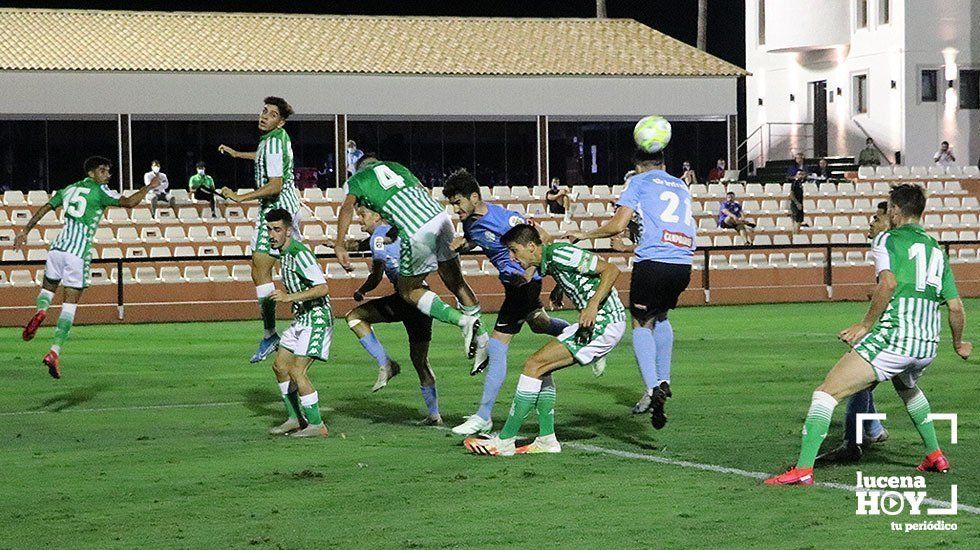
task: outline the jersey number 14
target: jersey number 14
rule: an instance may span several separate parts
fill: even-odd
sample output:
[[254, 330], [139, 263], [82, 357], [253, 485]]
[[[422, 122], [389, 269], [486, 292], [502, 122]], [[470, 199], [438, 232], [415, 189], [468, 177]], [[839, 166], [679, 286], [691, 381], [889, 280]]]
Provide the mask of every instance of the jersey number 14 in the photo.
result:
[[933, 247], [927, 259], [927, 250], [924, 243], [914, 243], [909, 249], [909, 259], [915, 261], [916, 281], [916, 291], [924, 292], [927, 286], [933, 286], [936, 290], [937, 294], [941, 292], [942, 288], [942, 278], [944, 270], [944, 257], [940, 249]]

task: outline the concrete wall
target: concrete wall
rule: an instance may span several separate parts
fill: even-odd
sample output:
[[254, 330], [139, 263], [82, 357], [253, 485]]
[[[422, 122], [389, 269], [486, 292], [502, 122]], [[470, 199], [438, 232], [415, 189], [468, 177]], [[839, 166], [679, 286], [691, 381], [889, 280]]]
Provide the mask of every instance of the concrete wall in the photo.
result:
[[4, 93], [0, 114], [101, 113], [234, 115], [257, 113], [262, 96], [279, 95], [288, 99], [299, 114], [430, 115], [515, 115], [640, 116], [651, 114], [698, 117], [737, 114], [735, 78], [511, 77], [472, 77], [264, 74], [199, 74], [0, 71], [0, 89]]

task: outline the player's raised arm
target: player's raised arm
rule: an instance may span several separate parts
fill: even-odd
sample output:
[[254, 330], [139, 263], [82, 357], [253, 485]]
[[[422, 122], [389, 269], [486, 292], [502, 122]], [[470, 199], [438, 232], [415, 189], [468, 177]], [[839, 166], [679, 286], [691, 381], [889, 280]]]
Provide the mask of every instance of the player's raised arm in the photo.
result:
[[257, 157], [255, 152], [241, 152], [223, 144], [218, 147], [219, 153], [223, 154], [236, 158], [253, 160]]
[[33, 215], [22, 230], [16, 234], [13, 244], [16, 247], [24, 246], [29, 233], [46, 214], [54, 209], [51, 204], [47, 203], [39, 208]]
[[270, 296], [274, 301], [284, 303], [301, 302], [321, 298], [328, 295], [329, 291], [327, 283], [321, 283], [299, 292], [293, 293], [288, 293], [280, 289], [276, 289]]
[[343, 244], [344, 237], [345, 238], [352, 220], [356, 199], [353, 195], [348, 194], [345, 199], [339, 210], [337, 220], [337, 236], [334, 243], [334, 249], [337, 256], [337, 260], [344, 269], [350, 271], [351, 267], [349, 256]]
[[146, 196], [150, 190], [160, 186], [160, 178], [156, 176], [151, 179], [151, 181], [131, 195], [123, 197], [119, 199], [119, 206], [125, 208], [132, 208], [140, 204]]
[[267, 184], [253, 191], [243, 194], [238, 194], [225, 186], [219, 192], [223, 198], [237, 202], [244, 202], [263, 199], [263, 198], [276, 197], [281, 193], [283, 182], [282, 177], [269, 177]]
[[625, 206], [619, 206], [616, 211], [613, 217], [608, 220], [605, 224], [591, 231], [585, 231], [569, 232], [568, 237], [575, 240], [582, 240], [611, 237], [618, 235], [627, 229], [628, 224], [633, 217], [634, 213], [632, 208]]
[[365, 295], [375, 289], [380, 283], [384, 275], [384, 262], [377, 260], [372, 262], [371, 270], [368, 276], [360, 287], [352, 294], [355, 301], [359, 302], [363, 300]]

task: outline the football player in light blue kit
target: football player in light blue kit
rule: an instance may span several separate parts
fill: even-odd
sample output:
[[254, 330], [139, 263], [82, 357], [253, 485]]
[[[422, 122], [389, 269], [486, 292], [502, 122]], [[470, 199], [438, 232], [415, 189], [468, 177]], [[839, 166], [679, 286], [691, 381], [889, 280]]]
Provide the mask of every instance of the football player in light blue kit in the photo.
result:
[[689, 190], [686, 184], [665, 171], [663, 151], [651, 154], [637, 149], [634, 155], [636, 174], [631, 177], [617, 203], [617, 212], [606, 224], [592, 231], [575, 232], [569, 236], [575, 239], [594, 239], [614, 236], [624, 231], [635, 213], [639, 214], [640, 236], [636, 249], [630, 287], [630, 308], [634, 327], [632, 335], [635, 356], [647, 390], [633, 409], [634, 414], [651, 412], [651, 422], [656, 429], [662, 428], [667, 420], [664, 410], [665, 401], [672, 395], [669, 383], [674, 337], [672, 327], [667, 317], [669, 309], [676, 308], [679, 296], [689, 285], [696, 233]]
[[524, 268], [511, 258], [510, 251], [500, 241], [501, 236], [515, 226], [527, 222], [521, 214], [482, 200], [477, 179], [467, 171], [461, 170], [452, 174], [444, 184], [443, 194], [463, 222], [464, 237], [455, 240], [452, 247], [459, 251], [468, 251], [480, 247], [498, 271], [505, 294], [489, 344], [490, 354], [488, 361], [475, 366], [470, 374], [476, 374], [487, 367], [483, 393], [477, 413], [467, 417], [463, 423], [453, 428], [454, 434], [465, 435], [489, 432], [492, 427], [491, 412], [506, 375], [506, 359], [509, 343], [514, 335], [520, 332], [525, 321], [533, 332], [557, 336], [569, 325], [564, 320], [548, 317], [540, 300], [542, 281], [537, 272], [527, 278]]
[[[411, 360], [419, 378], [420, 390], [429, 414], [418, 424], [441, 426], [435, 376], [427, 360], [432, 334], [432, 318], [424, 314], [395, 291], [387, 296], [369, 301], [353, 309], [347, 316], [348, 325], [366, 351], [377, 361], [379, 368], [378, 379], [371, 390], [376, 392], [385, 387], [390, 379], [400, 372], [399, 364], [392, 360], [374, 332], [372, 324], [402, 322], [408, 336]], [[375, 289], [386, 275], [392, 285], [397, 285], [401, 244], [400, 239], [390, 239], [391, 227], [386, 224], [379, 214], [363, 206], [358, 206], [357, 211], [363, 227], [372, 233], [368, 243], [372, 256], [372, 266], [369, 276], [353, 295], [355, 301], [361, 302], [366, 294]]]

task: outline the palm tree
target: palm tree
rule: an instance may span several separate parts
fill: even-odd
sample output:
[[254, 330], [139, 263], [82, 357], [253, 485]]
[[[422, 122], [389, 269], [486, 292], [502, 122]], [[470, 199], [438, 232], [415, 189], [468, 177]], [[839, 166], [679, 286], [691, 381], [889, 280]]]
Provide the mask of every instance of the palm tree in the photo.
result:
[[603, 19], [607, 18], [606, 1], [604, 0], [596, 0], [596, 15], [597, 19]]
[[698, 0], [698, 10], [697, 33], [697, 48], [702, 51], [706, 51], [706, 37], [707, 15], [707, 0]]

